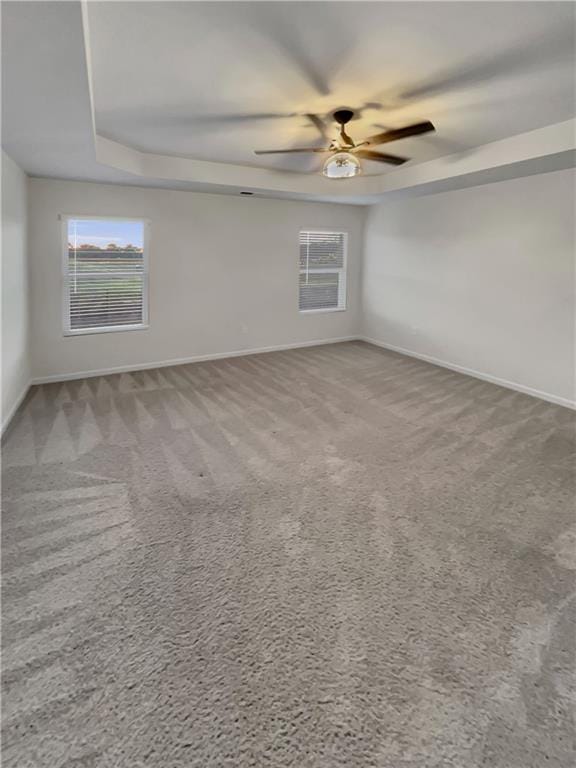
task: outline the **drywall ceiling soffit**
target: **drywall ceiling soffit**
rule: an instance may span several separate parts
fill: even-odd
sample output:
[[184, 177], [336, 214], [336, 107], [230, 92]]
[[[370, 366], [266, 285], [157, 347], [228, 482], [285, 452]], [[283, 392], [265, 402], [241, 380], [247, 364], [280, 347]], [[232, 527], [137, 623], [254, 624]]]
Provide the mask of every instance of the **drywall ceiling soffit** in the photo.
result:
[[429, 193], [562, 169], [576, 166], [576, 120], [570, 120], [563, 123], [543, 128], [476, 148], [473, 152], [445, 157], [379, 176], [356, 179], [338, 184], [338, 190], [342, 190], [342, 196], [336, 198], [333, 183], [320, 177], [308, 176], [303, 180], [264, 170], [144, 153], [100, 137], [96, 136], [96, 152], [100, 162], [143, 178], [158, 178], [214, 184], [235, 189], [249, 189], [261, 194], [282, 193], [291, 196], [305, 195], [309, 199], [322, 199], [353, 203], [372, 204], [386, 197], [413, 191]]

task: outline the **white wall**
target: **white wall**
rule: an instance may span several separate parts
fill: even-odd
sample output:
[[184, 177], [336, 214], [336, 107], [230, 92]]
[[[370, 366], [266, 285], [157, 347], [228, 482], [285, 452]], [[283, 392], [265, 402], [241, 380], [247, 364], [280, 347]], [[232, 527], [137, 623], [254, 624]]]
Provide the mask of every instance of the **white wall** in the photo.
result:
[[388, 345], [520, 385], [560, 400], [574, 401], [574, 202], [574, 171], [566, 170], [491, 184], [475, 188], [381, 204], [371, 209], [366, 224], [362, 295], [364, 336]]
[[[32, 346], [35, 378], [55, 377], [87, 371], [153, 364], [161, 361], [342, 338], [358, 334], [360, 324], [359, 283], [365, 210], [360, 207], [298, 202], [41, 179], [31, 179], [30, 184], [30, 240], [32, 311]], [[62, 238], [58, 214], [145, 217], [151, 221], [150, 268], [150, 326], [149, 330], [68, 337], [62, 335], [61, 284]], [[298, 235], [300, 228], [336, 229], [349, 232], [348, 311], [319, 314], [299, 314], [297, 307], [298, 281]]]
[[2, 199], [1, 210], [2, 232], [2, 382], [2, 429], [6, 426], [14, 411], [27, 389], [31, 377], [29, 347], [29, 323], [27, 245], [27, 177], [8, 155], [2, 152]]

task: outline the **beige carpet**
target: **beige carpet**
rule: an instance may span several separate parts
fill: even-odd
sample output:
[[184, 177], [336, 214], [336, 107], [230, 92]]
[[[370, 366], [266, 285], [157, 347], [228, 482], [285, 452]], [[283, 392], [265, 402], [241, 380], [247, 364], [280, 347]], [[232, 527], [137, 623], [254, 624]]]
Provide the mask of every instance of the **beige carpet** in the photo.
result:
[[575, 566], [574, 413], [544, 402], [357, 342], [34, 387], [14, 422], [4, 447], [3, 768], [289, 768], [567, 768], [574, 764], [573, 686]]

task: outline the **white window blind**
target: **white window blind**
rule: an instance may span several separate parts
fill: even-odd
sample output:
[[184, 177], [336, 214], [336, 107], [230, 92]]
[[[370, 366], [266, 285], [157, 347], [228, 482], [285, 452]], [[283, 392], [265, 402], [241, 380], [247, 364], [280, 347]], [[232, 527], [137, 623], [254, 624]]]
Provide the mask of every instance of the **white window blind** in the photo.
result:
[[305, 312], [338, 310], [346, 308], [346, 233], [330, 232], [300, 231], [299, 279], [299, 310]]
[[132, 329], [145, 327], [147, 323], [147, 305], [148, 283], [147, 258], [145, 247], [145, 221], [91, 218], [67, 218], [64, 223], [66, 244], [64, 258], [64, 332], [69, 334]]

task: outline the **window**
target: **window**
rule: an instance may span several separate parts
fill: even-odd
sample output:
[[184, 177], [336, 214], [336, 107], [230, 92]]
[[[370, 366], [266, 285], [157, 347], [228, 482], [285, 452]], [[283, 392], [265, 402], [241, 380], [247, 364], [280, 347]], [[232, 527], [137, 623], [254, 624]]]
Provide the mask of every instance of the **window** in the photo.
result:
[[346, 309], [346, 251], [347, 237], [346, 233], [330, 232], [300, 231], [299, 280], [299, 311], [304, 312], [317, 312], [341, 310]]
[[129, 330], [147, 327], [147, 313], [148, 277], [146, 243], [146, 222], [138, 220], [111, 219], [83, 217], [65, 217], [63, 222], [65, 242], [64, 253], [64, 331], [67, 335]]

